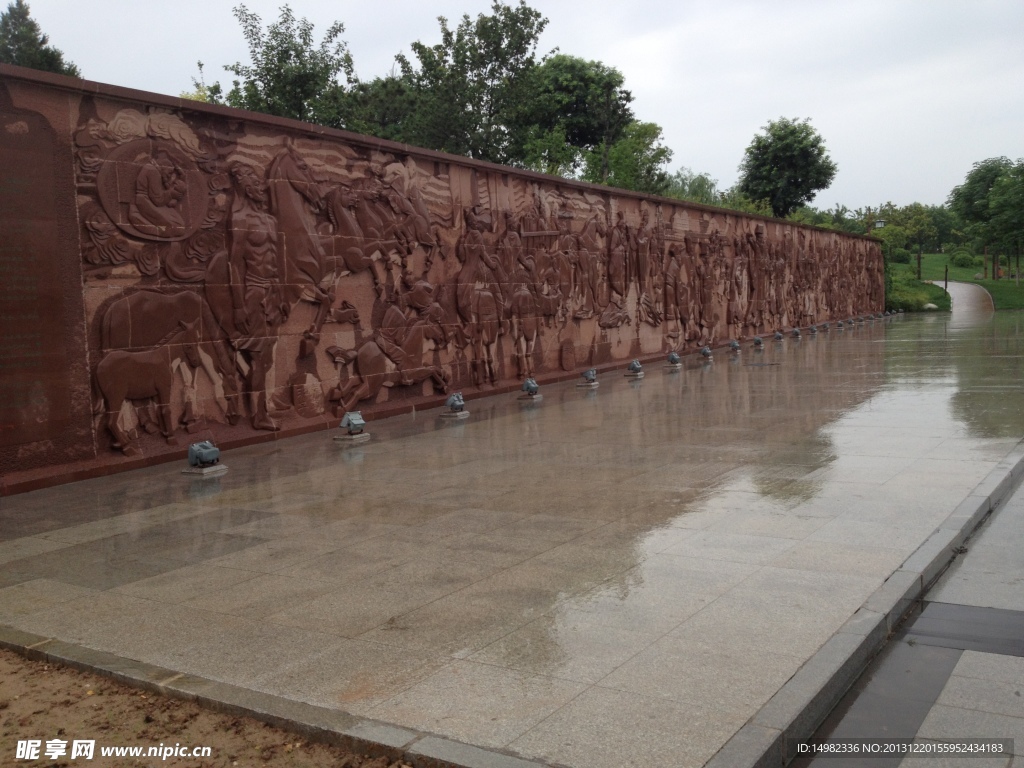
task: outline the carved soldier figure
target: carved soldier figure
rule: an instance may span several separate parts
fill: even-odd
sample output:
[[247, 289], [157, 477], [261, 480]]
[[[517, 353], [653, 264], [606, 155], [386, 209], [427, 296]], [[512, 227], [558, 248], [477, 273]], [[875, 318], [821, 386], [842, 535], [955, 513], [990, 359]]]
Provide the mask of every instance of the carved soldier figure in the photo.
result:
[[603, 239], [607, 232], [607, 229], [601, 215], [595, 211], [585, 223], [579, 237], [579, 252], [577, 270], [577, 283], [581, 296], [581, 307], [576, 316], [580, 319], [591, 317], [598, 308], [600, 298], [600, 269]]
[[669, 327], [667, 337], [674, 342], [672, 346], [676, 349], [682, 349], [689, 336], [688, 326], [690, 313], [689, 288], [686, 283], [681, 264], [674, 247], [669, 246], [664, 273], [664, 310], [666, 318], [670, 321], [675, 321], [675, 328]]
[[433, 303], [433, 288], [430, 283], [420, 280], [408, 290], [398, 294], [398, 304], [390, 304], [385, 312], [379, 327], [375, 330], [373, 338], [385, 356], [394, 363], [399, 375], [398, 383], [404, 386], [412, 385], [416, 381], [408, 367], [409, 361], [404, 349], [408, 340], [409, 330], [418, 319], [421, 313], [430, 308]]
[[574, 303], [579, 304], [578, 287], [575, 280], [579, 257], [579, 249], [577, 237], [572, 231], [573, 214], [567, 205], [563, 205], [556, 218], [558, 235], [555, 253], [555, 265], [560, 293]]
[[511, 315], [511, 331], [519, 379], [534, 376], [532, 357], [536, 341], [540, 328], [540, 319], [536, 300], [528, 285], [529, 277], [523, 269], [517, 269], [511, 277], [512, 290], [510, 311]]
[[627, 295], [627, 264], [630, 236], [623, 212], [619, 210], [610, 238], [609, 280], [612, 291], [622, 299]]
[[736, 248], [729, 283], [729, 289], [728, 322], [732, 330], [732, 336], [743, 336], [743, 327], [746, 320], [750, 290], [750, 283], [749, 264], [743, 251], [742, 242]]
[[754, 235], [746, 234], [747, 245], [750, 256], [751, 294], [748, 306], [748, 324], [756, 331], [760, 330], [764, 322], [764, 315], [767, 310], [768, 279], [769, 261], [768, 246], [765, 236], [765, 229], [763, 224], [756, 224]]
[[630, 234], [622, 211], [618, 211], [616, 225], [610, 229], [609, 241], [608, 281], [611, 293], [610, 302], [602, 313], [599, 323], [600, 328], [614, 328], [631, 322], [629, 314], [624, 305], [628, 287], [628, 262], [630, 246]]
[[654, 233], [650, 224], [650, 215], [648, 209], [644, 208], [641, 212], [641, 221], [632, 239], [634, 252], [633, 267], [635, 274], [634, 278], [637, 285], [637, 314], [639, 322], [646, 322], [651, 325], [660, 325], [661, 317], [654, 303], [652, 289], [652, 263], [656, 263], [660, 260], [652, 259], [652, 250], [655, 240]]
[[505, 227], [497, 247], [499, 259], [506, 274], [510, 274], [519, 267], [523, 267], [531, 274], [535, 269], [535, 261], [527, 255], [519, 231], [514, 214], [510, 209], [503, 212]]
[[467, 209], [464, 213], [467, 228], [457, 250], [463, 265], [456, 279], [456, 307], [474, 347], [472, 365], [474, 381], [477, 385], [496, 381], [494, 365], [494, 347], [505, 320], [499, 285], [504, 282], [500, 261], [496, 255], [489, 252], [480, 228], [481, 216]]
[[787, 260], [783, 246], [777, 242], [772, 242], [770, 250], [771, 254], [773, 303], [772, 302], [773, 325], [780, 327], [785, 324], [786, 316], [786, 294]]
[[399, 227], [405, 240], [405, 245], [408, 255], [412, 254], [418, 244], [426, 251], [422, 274], [426, 275], [432, 264], [434, 256], [438, 249], [438, 243], [431, 224], [431, 216], [425, 200], [417, 185], [416, 178], [420, 175], [411, 156], [406, 163], [395, 162], [384, 168], [382, 178], [386, 186], [385, 192], [392, 208], [400, 218], [402, 222]]
[[229, 268], [233, 309], [232, 319], [237, 333], [232, 336], [232, 344], [251, 360], [247, 388], [254, 398], [252, 424], [255, 429], [278, 430], [278, 426], [268, 414], [267, 374], [272, 366], [278, 328], [287, 316], [288, 306], [283, 296], [278, 267], [276, 219], [266, 212], [267, 188], [251, 166], [239, 162], [230, 169], [235, 191], [230, 220], [229, 241]]
[[426, 252], [424, 274], [430, 268], [436, 243], [427, 218], [414, 208], [412, 201], [400, 190], [395, 186], [401, 177], [397, 177], [389, 184], [385, 184], [382, 193], [389, 205], [394, 219], [393, 232], [398, 245], [403, 270], [410, 269], [409, 260], [418, 246], [423, 246]]

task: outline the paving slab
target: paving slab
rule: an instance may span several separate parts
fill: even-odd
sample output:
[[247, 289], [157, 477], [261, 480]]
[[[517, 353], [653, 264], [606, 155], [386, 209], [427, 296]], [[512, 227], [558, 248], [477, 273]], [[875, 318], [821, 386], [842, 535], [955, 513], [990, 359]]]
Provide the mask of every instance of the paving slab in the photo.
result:
[[571, 383], [547, 387], [542, 405], [525, 412], [511, 395], [476, 400], [471, 418], [447, 425], [433, 411], [374, 423], [372, 442], [341, 448], [322, 433], [231, 451], [229, 474], [191, 481], [169, 465], [5, 498], [0, 528], [0, 619], [9, 638], [39, 637], [182, 674], [205, 692], [248, 691], [279, 721], [299, 712], [336, 712], [393, 747], [466, 765], [544, 763], [579, 766], [770, 764], [785, 753], [783, 736], [810, 704], [821, 706], [881, 640], [954, 540], [944, 540], [916, 571], [900, 569], [944, 525], [967, 526], [1012, 486], [1024, 421], [1015, 404], [1022, 386], [1016, 374], [1024, 352], [1016, 315], [981, 316], [972, 324], [937, 315], [869, 322], [850, 331], [772, 344], [765, 350], [631, 383], [609, 375], [598, 392], [581, 393]]

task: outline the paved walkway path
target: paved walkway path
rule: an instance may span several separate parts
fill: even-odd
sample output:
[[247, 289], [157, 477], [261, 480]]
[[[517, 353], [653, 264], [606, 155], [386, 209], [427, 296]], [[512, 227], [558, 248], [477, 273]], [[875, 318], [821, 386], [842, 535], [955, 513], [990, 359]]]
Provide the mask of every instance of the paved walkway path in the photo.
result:
[[[994, 304], [991, 294], [981, 286], [972, 283], [954, 282], [949, 282], [946, 288], [951, 297], [953, 314], [957, 322], [977, 322], [981, 316], [994, 311]], [[940, 285], [940, 280], [934, 282]]]
[[469, 403], [470, 419], [448, 424], [433, 412], [371, 424], [372, 442], [343, 450], [322, 433], [230, 452], [230, 472], [220, 480], [188, 480], [168, 465], [4, 499], [0, 523], [0, 624], [248, 690], [354, 715], [378, 723], [539, 761], [590, 767], [702, 766], [821, 648], [1017, 443], [1024, 430], [1018, 371], [1024, 352], [1015, 323], [996, 318], [952, 327], [947, 315], [875, 321], [714, 359], [671, 374], [655, 364], [639, 383], [608, 373], [596, 392], [581, 392], [572, 383], [545, 388], [543, 403], [526, 408], [511, 396]]

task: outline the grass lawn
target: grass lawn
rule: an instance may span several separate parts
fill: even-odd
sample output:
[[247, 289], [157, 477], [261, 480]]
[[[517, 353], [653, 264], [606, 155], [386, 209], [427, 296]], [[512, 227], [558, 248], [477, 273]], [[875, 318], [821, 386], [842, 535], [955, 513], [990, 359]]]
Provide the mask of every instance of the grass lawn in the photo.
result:
[[[1024, 282], [1018, 287], [1014, 279], [1007, 277], [998, 280], [986, 279], [976, 279], [975, 275], [984, 273], [982, 266], [963, 268], [950, 265], [946, 254], [923, 254], [922, 259], [922, 279], [936, 281], [940, 290], [945, 273], [945, 267], [949, 266], [949, 280], [954, 281], [975, 283], [985, 288], [992, 296], [996, 309], [1024, 309]], [[898, 264], [891, 265], [894, 282], [894, 294], [896, 291], [896, 281], [902, 282], [916, 277], [916, 254], [910, 265]], [[1009, 274], [1010, 268], [1004, 267], [1004, 273]], [[1015, 267], [1015, 259], [1010, 264]]]

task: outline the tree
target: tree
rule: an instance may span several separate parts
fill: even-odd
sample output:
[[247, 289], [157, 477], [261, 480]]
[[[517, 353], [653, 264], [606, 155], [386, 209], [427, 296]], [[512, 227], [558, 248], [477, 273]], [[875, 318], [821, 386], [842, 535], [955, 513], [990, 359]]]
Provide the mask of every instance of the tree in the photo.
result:
[[513, 130], [521, 121], [521, 106], [529, 100], [532, 70], [537, 66], [536, 51], [539, 37], [548, 20], [522, 0], [514, 7], [494, 0], [491, 15], [479, 14], [475, 21], [465, 14], [456, 29], [449, 28], [446, 17], [439, 17], [442, 41], [432, 47], [418, 41], [411, 45], [417, 66], [402, 54], [396, 58], [416, 97], [416, 104], [407, 129], [406, 140], [417, 145], [498, 163], [511, 164], [522, 157], [521, 147]]
[[924, 250], [925, 243], [934, 243], [937, 234], [937, 230], [930, 212], [926, 206], [916, 202], [902, 208], [900, 219], [907, 234], [908, 242], [917, 245], [919, 252]]
[[393, 74], [366, 82], [356, 82], [350, 85], [347, 95], [347, 119], [345, 127], [351, 130], [398, 142], [414, 143], [413, 135], [417, 105], [417, 100], [413, 85], [409, 79], [400, 75]]
[[951, 243], [959, 243], [961, 239], [957, 231], [962, 225], [956, 215], [946, 205], [930, 205], [925, 207], [929, 214], [935, 230], [934, 240], [925, 243], [925, 250], [929, 252], [941, 252], [945, 245]]
[[81, 76], [77, 66], [64, 60], [62, 52], [49, 44], [49, 37], [42, 33], [38, 23], [31, 18], [29, 5], [23, 0], [14, 0], [0, 16], [0, 63], [10, 64], [77, 77]]
[[[279, 20], [269, 25], [264, 33], [260, 17], [240, 4], [232, 10], [240, 23], [249, 48], [251, 64], [237, 63], [224, 68], [238, 77], [225, 99], [227, 104], [234, 107], [336, 127], [344, 125], [345, 89], [338, 77], [343, 73], [350, 82], [354, 75], [352, 59], [345, 42], [339, 39], [344, 30], [343, 24], [337, 21], [329, 28], [318, 47], [313, 42], [314, 26], [306, 19], [297, 20], [288, 4], [281, 7]], [[217, 83], [209, 87], [215, 100], [220, 98], [221, 89]]]
[[1006, 169], [994, 182], [989, 193], [989, 235], [992, 241], [1007, 253], [1014, 252], [1019, 254], [1024, 238], [1024, 159], [1019, 159], [1017, 163]]
[[220, 85], [216, 83], [212, 85], [207, 85], [205, 81], [204, 72], [204, 65], [202, 61], [198, 61], [197, 66], [199, 73], [199, 77], [192, 78], [193, 86], [193, 91], [184, 91], [179, 94], [181, 98], [208, 103], [213, 103], [222, 104], [223, 100]]
[[586, 154], [584, 150], [570, 143], [566, 135], [565, 126], [558, 125], [546, 131], [535, 125], [521, 130], [519, 138], [522, 148], [521, 165], [527, 169], [568, 178], [577, 178], [585, 161]]
[[719, 207], [762, 216], [771, 216], [772, 212], [765, 200], [753, 200], [738, 188], [737, 184], [721, 193], [718, 204]]
[[526, 164], [531, 167], [544, 166], [561, 168], [565, 175], [577, 175], [588, 153], [600, 151], [602, 160], [599, 175], [602, 182], [608, 177], [608, 154], [612, 145], [622, 137], [626, 127], [635, 119], [631, 108], [632, 94], [623, 88], [624, 78], [619, 71], [602, 63], [562, 54], [548, 58], [532, 70], [528, 99], [523, 102], [516, 118], [515, 130], [525, 137], [524, 147]]
[[718, 188], [718, 180], [712, 179], [708, 173], [697, 173], [685, 167], [681, 167], [677, 172], [669, 177], [667, 186], [662, 194], [668, 197], [769, 217], [772, 213], [764, 201], [753, 201], [734, 186], [723, 191]]
[[[1001, 177], [1009, 173], [1014, 165], [1007, 157], [996, 157], [975, 163], [967, 175], [963, 184], [957, 186], [951, 191], [947, 201], [951, 210], [959, 216], [964, 225], [965, 234], [973, 240], [977, 246], [995, 245], [1001, 234], [1000, 229], [990, 226], [994, 211], [992, 205], [991, 194]], [[1013, 187], [1003, 182], [1004, 192]]]
[[718, 189], [718, 180], [712, 179], [708, 173], [697, 173], [686, 167], [681, 167], [676, 173], [669, 177], [668, 187], [665, 192], [665, 196], [712, 206], [720, 205], [722, 195]]
[[[664, 195], [671, 185], [665, 168], [672, 156], [672, 150], [662, 144], [662, 129], [658, 124], [634, 121], [627, 126], [621, 139], [608, 149], [606, 161], [601, 151], [593, 151], [587, 156], [584, 180], [599, 183], [606, 183], [611, 186], [651, 194]], [[605, 179], [600, 178], [607, 162], [607, 175]]]
[[775, 216], [784, 218], [802, 204], [811, 202], [817, 192], [829, 187], [837, 171], [837, 166], [828, 156], [822, 137], [811, 127], [809, 119], [802, 120], [782, 118], [767, 124], [746, 149], [744, 159], [739, 168], [740, 173], [739, 190], [752, 200], [763, 200], [768, 202]]

